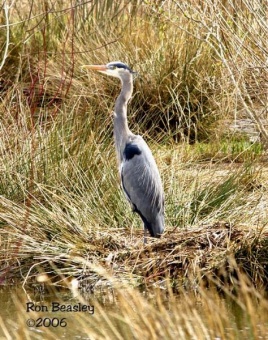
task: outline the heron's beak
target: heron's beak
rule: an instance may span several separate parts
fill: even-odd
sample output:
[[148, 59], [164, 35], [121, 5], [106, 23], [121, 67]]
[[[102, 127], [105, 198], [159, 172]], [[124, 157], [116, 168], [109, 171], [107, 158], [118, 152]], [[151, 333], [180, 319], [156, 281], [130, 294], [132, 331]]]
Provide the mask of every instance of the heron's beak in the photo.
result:
[[84, 65], [82, 66], [81, 67], [81, 68], [86, 69], [94, 70], [99, 71], [107, 71], [107, 66], [105, 65]]

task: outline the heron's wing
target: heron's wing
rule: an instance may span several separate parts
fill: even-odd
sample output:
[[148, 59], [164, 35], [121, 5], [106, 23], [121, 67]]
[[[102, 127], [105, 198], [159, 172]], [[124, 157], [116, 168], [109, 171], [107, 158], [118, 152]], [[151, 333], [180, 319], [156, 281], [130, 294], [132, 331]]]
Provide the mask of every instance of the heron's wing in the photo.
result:
[[141, 136], [135, 136], [135, 138], [126, 145], [124, 152], [124, 156], [121, 168], [121, 175], [122, 185], [125, 192], [135, 211], [139, 213], [143, 219], [150, 223], [154, 224], [156, 219], [159, 214], [163, 214], [163, 198], [164, 198], [161, 180], [156, 163], [148, 146]]

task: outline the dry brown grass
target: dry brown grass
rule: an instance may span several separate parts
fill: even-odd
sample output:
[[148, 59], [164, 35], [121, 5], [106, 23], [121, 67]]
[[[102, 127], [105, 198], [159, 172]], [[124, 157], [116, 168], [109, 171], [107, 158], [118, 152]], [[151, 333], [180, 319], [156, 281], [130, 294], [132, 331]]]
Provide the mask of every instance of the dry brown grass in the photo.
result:
[[[180, 309], [172, 299], [171, 317], [164, 309], [163, 301], [156, 306], [147, 301], [135, 290], [118, 290], [121, 312], [106, 316], [100, 305], [96, 325], [106, 322], [106, 328], [91, 328], [92, 338], [123, 338], [125, 328], [133, 338], [183, 338], [206, 339], [225, 338], [228, 310], [216, 307], [212, 297], [202, 289], [214, 283], [222, 291], [242, 292], [241, 304], [250, 317], [253, 326], [243, 334], [245, 339], [250, 335], [258, 336], [256, 313], [252, 300], [261, 298], [252, 286], [267, 290], [267, 186], [266, 149], [268, 138], [266, 121], [267, 117], [267, 6], [265, 2], [244, 0], [240, 1], [166, 1], [160, 4], [153, 1], [133, 1], [129, 3], [118, 1], [25, 1], [10, 1], [11, 8], [3, 10], [0, 20], [1, 71], [0, 88], [0, 243], [1, 283], [23, 282], [25, 286], [35, 281], [38, 274], [49, 274], [52, 283], [75, 278], [94, 291], [97, 286], [111, 281], [115, 290], [119, 284], [138, 287], [158, 287], [181, 292], [184, 297]], [[135, 82], [135, 91], [129, 107], [129, 123], [133, 132], [143, 134], [153, 151], [163, 178], [166, 198], [166, 233], [161, 240], [152, 240], [144, 247], [140, 221], [131, 212], [120, 190], [112, 139], [112, 124], [110, 115], [115, 97], [119, 91], [118, 84], [109, 79], [84, 73], [79, 66], [88, 63], [105, 63], [112, 60], [123, 60], [141, 74]], [[241, 119], [249, 119], [259, 140], [252, 142], [247, 133], [230, 131], [230, 124]], [[205, 313], [197, 309], [193, 299], [186, 298], [190, 291], [200, 292]], [[234, 340], [240, 333], [236, 327], [227, 335]], [[86, 330], [87, 322], [81, 317], [81, 324]], [[137, 317], [132, 310], [143, 310]], [[252, 293], [247, 301], [247, 286]], [[268, 333], [262, 329], [261, 335], [265, 337]]]
[[[232, 281], [233, 291], [227, 281], [213, 276], [211, 272], [207, 277], [206, 285], [200, 284], [196, 286], [196, 281], [192, 281], [191, 289], [185, 289], [180, 285], [176, 294], [173, 293], [172, 282], [166, 284], [166, 290], [160, 285], [147, 293], [131, 288], [129, 282], [115, 275], [116, 268], [106, 267], [90, 264], [91, 268], [102, 275], [104, 282], [96, 287], [93, 295], [88, 282], [83, 284], [78, 289], [73, 286], [71, 290], [74, 295], [67, 300], [61, 301], [57, 291], [49, 285], [39, 284], [41, 289], [48, 288], [50, 294], [54, 291], [54, 299], [64, 304], [74, 304], [78, 301], [84, 304], [94, 306], [94, 316], [86, 313], [76, 313], [74, 317], [68, 313], [52, 314], [46, 312], [46, 317], [66, 317], [67, 329], [50, 327], [45, 338], [56, 339], [67, 332], [69, 336], [87, 336], [93, 339], [123, 339], [127, 338], [140, 339], [172, 339], [176, 338], [189, 339], [214, 339], [218, 337], [225, 340], [244, 338], [258, 339], [267, 337], [267, 317], [268, 307], [267, 302], [260, 290], [256, 290], [249, 279], [240, 271], [241, 267], [233, 260], [229, 262], [229, 267], [222, 271], [222, 278], [226, 274]], [[31, 329], [25, 327], [25, 322], [29, 317], [35, 319], [41, 317], [40, 313], [35, 312], [25, 313], [26, 302], [33, 301], [37, 304], [39, 300], [42, 305], [49, 305], [51, 300], [47, 300], [43, 294], [39, 296], [28, 287], [27, 294], [13, 296], [17, 310], [17, 314], [6, 319], [4, 324], [0, 319], [6, 337], [19, 338], [43, 339], [45, 329], [41, 327], [37, 333], [35, 328]], [[230, 238], [230, 227], [226, 236], [225, 227], [215, 226], [211, 228], [212, 235], [206, 229], [206, 235], [210, 238], [210, 242], [223, 242], [222, 247], [226, 247], [226, 238]], [[186, 240], [191, 242], [190, 248], [198, 244], [206, 244], [207, 239], [197, 231], [187, 235]], [[232, 240], [227, 243], [237, 242], [239, 231], [236, 229]], [[195, 264], [196, 271], [194, 277], [201, 277], [205, 272], [200, 272]], [[164, 242], [154, 242], [154, 246], [159, 245]], [[236, 276], [228, 275], [236, 270]], [[217, 288], [220, 288], [223, 294], [218, 294]], [[183, 246], [177, 253], [183, 253]], [[206, 289], [208, 284], [211, 289]], [[114, 267], [118, 261], [114, 261]], [[175, 235], [179, 237], [183, 235]]]

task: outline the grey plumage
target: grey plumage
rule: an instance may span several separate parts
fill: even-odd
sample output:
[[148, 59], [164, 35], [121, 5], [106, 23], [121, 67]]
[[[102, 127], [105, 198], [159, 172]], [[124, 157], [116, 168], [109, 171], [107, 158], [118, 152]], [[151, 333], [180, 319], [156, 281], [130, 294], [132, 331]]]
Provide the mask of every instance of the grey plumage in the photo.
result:
[[160, 176], [154, 159], [148, 146], [141, 136], [134, 136], [129, 144], [133, 145], [140, 151], [131, 158], [127, 159], [124, 155], [121, 164], [121, 175], [122, 185], [127, 197], [129, 200], [133, 210], [140, 215], [144, 223], [145, 228], [148, 229], [151, 236], [156, 237], [163, 233], [164, 227], [164, 200], [162, 186]]
[[122, 84], [121, 92], [115, 102], [114, 115], [114, 136], [118, 162], [122, 185], [124, 191], [127, 199], [130, 203], [133, 211], [139, 214], [144, 224], [145, 232], [147, 229], [152, 237], [158, 237], [164, 232], [164, 194], [160, 176], [155, 160], [147, 144], [141, 136], [133, 134], [129, 129], [127, 119], [127, 105], [133, 91], [133, 72], [128, 66], [121, 62], [113, 62], [106, 65], [85, 65], [84, 67], [97, 70], [97, 71], [119, 78]]

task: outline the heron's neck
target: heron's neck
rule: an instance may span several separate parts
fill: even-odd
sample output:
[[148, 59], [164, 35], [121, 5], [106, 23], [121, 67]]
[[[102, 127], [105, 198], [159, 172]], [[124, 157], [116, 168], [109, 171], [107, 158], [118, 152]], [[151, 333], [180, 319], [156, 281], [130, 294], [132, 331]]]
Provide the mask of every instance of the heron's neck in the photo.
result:
[[132, 134], [128, 128], [127, 115], [127, 104], [132, 95], [133, 89], [133, 79], [131, 73], [122, 78], [122, 86], [121, 91], [115, 103], [114, 118], [114, 134], [115, 142], [119, 160], [120, 161], [122, 160], [123, 150], [129, 138]]

